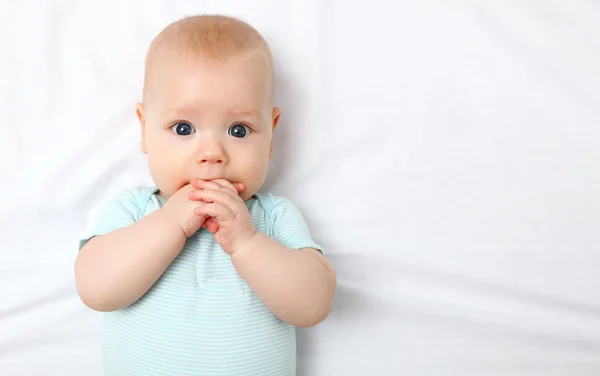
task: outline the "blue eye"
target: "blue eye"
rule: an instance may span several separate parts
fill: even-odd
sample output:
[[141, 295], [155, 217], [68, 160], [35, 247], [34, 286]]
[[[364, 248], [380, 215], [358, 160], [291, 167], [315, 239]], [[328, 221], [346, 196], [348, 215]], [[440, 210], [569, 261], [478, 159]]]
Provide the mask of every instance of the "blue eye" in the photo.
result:
[[186, 136], [195, 133], [195, 128], [194, 130], [193, 126], [186, 122], [179, 122], [172, 126], [172, 131], [181, 136]]
[[230, 135], [237, 138], [243, 138], [250, 134], [251, 130], [245, 125], [241, 124], [237, 123], [239, 124], [235, 124], [229, 128], [228, 133]]

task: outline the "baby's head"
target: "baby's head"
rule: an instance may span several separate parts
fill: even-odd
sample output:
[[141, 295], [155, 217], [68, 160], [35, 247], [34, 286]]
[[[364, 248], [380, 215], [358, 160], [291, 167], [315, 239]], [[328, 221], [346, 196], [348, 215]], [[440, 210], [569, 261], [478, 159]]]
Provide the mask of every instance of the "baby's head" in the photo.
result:
[[138, 104], [137, 113], [142, 129], [141, 150], [147, 154], [150, 173], [161, 194], [167, 198], [194, 178], [209, 180], [223, 178], [233, 183], [242, 182], [246, 188], [240, 194], [245, 200], [257, 192], [266, 178], [269, 158], [273, 156], [273, 133], [282, 110], [273, 106], [274, 77], [272, 57], [267, 43], [255, 29], [242, 21], [224, 16], [196, 16], [182, 19], [168, 26], [154, 39], [147, 53], [143, 97], [143, 102]]

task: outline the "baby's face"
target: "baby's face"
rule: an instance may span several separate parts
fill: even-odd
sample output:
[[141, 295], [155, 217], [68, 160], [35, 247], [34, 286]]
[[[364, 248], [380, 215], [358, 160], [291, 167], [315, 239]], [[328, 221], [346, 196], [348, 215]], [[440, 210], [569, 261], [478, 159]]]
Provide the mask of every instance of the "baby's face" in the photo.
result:
[[273, 152], [273, 131], [279, 117], [279, 109], [271, 106], [269, 81], [264, 69], [256, 61], [240, 59], [222, 63], [172, 57], [165, 60], [154, 70], [148, 98], [143, 106], [139, 105], [138, 112], [142, 125], [142, 151], [148, 154], [149, 169], [153, 179], [164, 197], [168, 197], [195, 178], [209, 180], [223, 178], [233, 183], [242, 182], [246, 188], [239, 194], [246, 200], [259, 190], [266, 177], [269, 159]]

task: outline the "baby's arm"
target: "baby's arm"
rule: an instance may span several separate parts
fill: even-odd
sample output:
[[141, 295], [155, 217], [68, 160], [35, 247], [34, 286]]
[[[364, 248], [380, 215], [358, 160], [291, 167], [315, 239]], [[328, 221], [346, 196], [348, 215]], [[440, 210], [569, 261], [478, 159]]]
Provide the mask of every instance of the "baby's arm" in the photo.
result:
[[329, 313], [336, 284], [336, 274], [321, 253], [314, 249], [308, 248], [297, 250], [285, 246], [264, 234], [257, 232], [251, 241], [246, 244], [231, 255], [232, 262], [238, 272], [248, 285], [273, 313], [283, 321], [295, 326], [302, 327], [313, 326], [324, 320]]
[[187, 237], [195, 233], [204, 224], [205, 218], [193, 214], [196, 203], [188, 199], [188, 193], [194, 189], [190, 186], [185, 186], [174, 194], [163, 207], [145, 216], [128, 226], [109, 232], [105, 235], [93, 237], [80, 251], [75, 263], [75, 276], [78, 293], [82, 301], [89, 307], [98, 311], [114, 311], [128, 306], [136, 301], [149, 290], [183, 248]]
[[78, 293], [82, 301], [90, 308], [99, 311], [114, 311], [128, 306], [140, 298], [154, 283], [178, 254], [185, 243], [186, 237], [180, 226], [175, 222], [170, 220], [161, 209], [149, 214], [130, 226], [117, 230], [105, 235], [92, 238], [80, 251], [75, 263], [75, 276]]
[[249, 211], [231, 183], [224, 181], [218, 183], [198, 180], [192, 180], [191, 185], [199, 190], [189, 195], [192, 200], [198, 200], [197, 214], [210, 217], [212, 222], [207, 228], [226, 253], [230, 255], [232, 262], [238, 273], [272, 312], [282, 320], [292, 325], [302, 327], [315, 325], [325, 319], [329, 312], [336, 284], [336, 275], [321, 253], [316, 250], [317, 245], [312, 242], [308, 229], [299, 212], [289, 200], [281, 200], [270, 212], [273, 229], [273, 238], [263, 233], [256, 231]]

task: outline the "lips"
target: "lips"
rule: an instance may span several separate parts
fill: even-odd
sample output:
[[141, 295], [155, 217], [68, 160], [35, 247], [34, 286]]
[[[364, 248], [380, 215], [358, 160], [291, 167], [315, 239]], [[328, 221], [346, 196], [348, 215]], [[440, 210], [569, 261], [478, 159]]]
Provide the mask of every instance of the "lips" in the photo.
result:
[[213, 177], [196, 177], [196, 179], [209, 181], [213, 180], [222, 179], [230, 181], [228, 179], [220, 176], [215, 176]]

